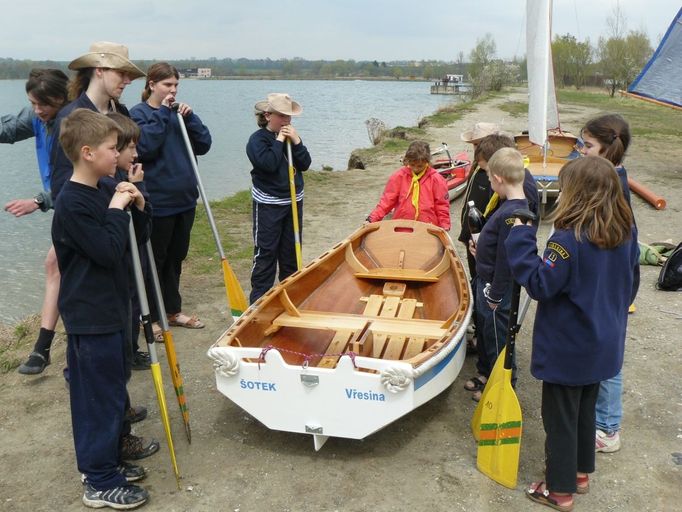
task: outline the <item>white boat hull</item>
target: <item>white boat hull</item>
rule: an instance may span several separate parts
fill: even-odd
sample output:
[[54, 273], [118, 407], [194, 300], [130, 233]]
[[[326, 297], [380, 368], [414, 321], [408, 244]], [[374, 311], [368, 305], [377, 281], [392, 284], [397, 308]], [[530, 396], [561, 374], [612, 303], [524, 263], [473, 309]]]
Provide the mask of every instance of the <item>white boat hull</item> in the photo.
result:
[[[355, 357], [355, 366], [349, 357], [342, 357], [335, 369], [288, 365], [277, 350], [268, 350], [261, 362], [248, 362], [243, 359], [258, 359], [263, 352], [258, 348], [213, 346], [208, 355], [213, 358], [239, 362], [237, 373], [230, 375], [221, 370], [220, 364], [216, 369], [216, 382], [219, 391], [270, 429], [315, 435], [316, 449], [320, 448], [328, 436], [361, 439], [377, 431], [413, 410], [448, 388], [458, 376], [465, 359], [465, 324], [442, 350], [447, 354], [419, 374], [406, 362], [362, 357]], [[390, 392], [382, 382], [382, 377], [388, 369], [410, 376], [410, 383], [402, 390]], [[376, 370], [380, 373], [360, 372], [361, 368]]]

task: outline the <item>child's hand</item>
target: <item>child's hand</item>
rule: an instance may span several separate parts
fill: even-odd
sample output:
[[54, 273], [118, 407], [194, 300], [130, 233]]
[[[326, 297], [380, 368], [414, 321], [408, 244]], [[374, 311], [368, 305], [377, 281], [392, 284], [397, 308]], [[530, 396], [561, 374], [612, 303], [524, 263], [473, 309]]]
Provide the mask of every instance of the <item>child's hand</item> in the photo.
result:
[[472, 238], [470, 239], [468, 243], [468, 248], [470, 253], [475, 257], [476, 255], [476, 245]]
[[188, 105], [185, 103], [178, 103], [178, 108], [177, 112], [179, 113], [184, 117], [189, 116], [192, 112], [192, 108]]
[[171, 108], [174, 102], [175, 102], [175, 98], [174, 94], [170, 93], [162, 100], [162, 105]]
[[130, 193], [126, 191], [122, 191], [116, 190], [109, 204], [109, 208], [113, 208], [123, 210], [129, 205], [132, 199]]
[[145, 202], [144, 198], [137, 187], [133, 184], [128, 182], [122, 182], [117, 185], [116, 190], [118, 192], [123, 192], [129, 194], [129, 203], [134, 202], [135, 206], [140, 210], [144, 210]]
[[130, 183], [135, 183], [142, 182], [144, 178], [144, 172], [142, 168], [142, 164], [136, 163], [137, 164], [132, 164], [128, 172], [128, 179]]
[[301, 143], [301, 140], [295, 129], [292, 125], [285, 125], [280, 129], [279, 135], [291, 140], [292, 144], [297, 145]]

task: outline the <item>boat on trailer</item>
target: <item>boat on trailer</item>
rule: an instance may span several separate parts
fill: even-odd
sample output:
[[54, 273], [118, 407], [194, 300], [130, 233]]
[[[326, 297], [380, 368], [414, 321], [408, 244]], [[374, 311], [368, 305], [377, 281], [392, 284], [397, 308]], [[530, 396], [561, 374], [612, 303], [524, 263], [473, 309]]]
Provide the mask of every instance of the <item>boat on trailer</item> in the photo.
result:
[[450, 386], [460, 372], [465, 356], [465, 334], [472, 312], [472, 294], [465, 271], [448, 234], [439, 227], [415, 221], [391, 220], [366, 225], [269, 291], [249, 308], [209, 349], [208, 356], [213, 359], [218, 390], [270, 429], [311, 434], [317, 451], [329, 437], [363, 439], [430, 400]]

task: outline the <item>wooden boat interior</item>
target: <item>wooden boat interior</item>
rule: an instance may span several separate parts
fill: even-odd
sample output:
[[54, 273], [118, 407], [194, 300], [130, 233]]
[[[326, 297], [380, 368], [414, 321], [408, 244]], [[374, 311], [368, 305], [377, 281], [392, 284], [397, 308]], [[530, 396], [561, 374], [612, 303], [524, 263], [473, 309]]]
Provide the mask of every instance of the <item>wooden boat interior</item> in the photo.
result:
[[[578, 140], [576, 136], [566, 132], [558, 134], [549, 134], [549, 152], [548, 156], [563, 159], [567, 159], [574, 150]], [[532, 143], [527, 134], [521, 134], [514, 137], [518, 150], [523, 154], [529, 156], [535, 156], [542, 157], [542, 147]]]
[[387, 221], [367, 225], [272, 289], [247, 311], [219, 341], [219, 345], [258, 347], [275, 346], [288, 364], [335, 368], [341, 354], [348, 351], [367, 357], [408, 361], [416, 367], [438, 351], [465, 319], [471, 298], [464, 270], [452, 247], [448, 235], [439, 228], [415, 221]]

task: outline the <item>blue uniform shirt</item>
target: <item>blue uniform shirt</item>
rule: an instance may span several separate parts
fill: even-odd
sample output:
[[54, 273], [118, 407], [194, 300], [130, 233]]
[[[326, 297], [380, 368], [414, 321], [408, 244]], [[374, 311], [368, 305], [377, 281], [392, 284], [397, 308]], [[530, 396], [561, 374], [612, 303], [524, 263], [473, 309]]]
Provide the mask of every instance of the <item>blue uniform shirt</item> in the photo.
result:
[[572, 230], [558, 230], [550, 237], [542, 258], [538, 256], [534, 227], [517, 225], [511, 231], [505, 243], [510, 264], [514, 277], [538, 303], [534, 326], [531, 365], [531, 373], [536, 378], [550, 383], [573, 386], [597, 383], [615, 377], [622, 367], [628, 310], [632, 298], [636, 292], [635, 269], [638, 265], [637, 232], [633, 227], [631, 239], [611, 250], [601, 249], [584, 238], [578, 243]]

